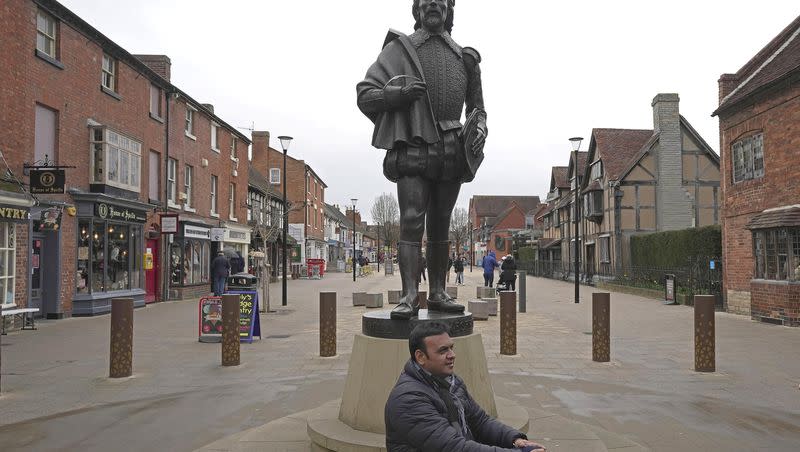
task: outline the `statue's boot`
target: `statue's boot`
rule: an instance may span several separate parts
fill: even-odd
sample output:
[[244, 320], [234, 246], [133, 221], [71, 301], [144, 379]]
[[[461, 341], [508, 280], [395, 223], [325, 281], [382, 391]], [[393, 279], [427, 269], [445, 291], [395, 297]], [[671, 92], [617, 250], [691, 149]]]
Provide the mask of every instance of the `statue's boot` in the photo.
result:
[[393, 319], [407, 320], [414, 316], [417, 316], [420, 308], [418, 298], [418, 289], [420, 274], [421, 252], [421, 243], [417, 242], [412, 242], [400, 241], [398, 244], [398, 262], [401, 279], [402, 289], [399, 305], [392, 310], [390, 316]]
[[428, 266], [428, 276], [429, 288], [428, 309], [431, 311], [436, 311], [448, 313], [464, 313], [464, 306], [456, 303], [454, 298], [450, 297], [446, 292], [446, 277], [450, 246], [449, 241], [438, 241], [436, 242], [428, 241], [426, 250]]

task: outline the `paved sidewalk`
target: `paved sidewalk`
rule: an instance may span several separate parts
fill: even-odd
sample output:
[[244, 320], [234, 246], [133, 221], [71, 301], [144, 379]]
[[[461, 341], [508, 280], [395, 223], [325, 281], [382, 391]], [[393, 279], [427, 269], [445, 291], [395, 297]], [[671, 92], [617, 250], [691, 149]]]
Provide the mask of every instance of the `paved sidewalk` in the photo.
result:
[[[399, 276], [374, 275], [352, 282], [350, 275], [331, 273], [321, 280], [289, 281], [289, 307], [280, 307], [280, 284], [271, 285], [274, 313], [262, 314], [263, 341], [242, 345], [242, 367], [221, 369], [219, 345], [197, 343], [197, 302], [193, 300], [157, 304], [135, 311], [134, 378], [113, 381], [107, 378], [109, 316], [36, 322], [40, 330], [14, 332], [2, 338], [2, 391], [0, 395], [0, 450], [19, 450], [159, 450], [188, 451], [300, 411], [316, 408], [341, 396], [353, 335], [360, 330], [360, 316], [366, 309], [351, 307], [352, 291], [378, 292], [399, 286]], [[499, 319], [476, 323], [476, 331], [482, 333], [497, 396], [515, 400], [533, 412], [545, 412], [646, 446], [654, 450], [797, 450], [800, 440], [800, 330], [752, 322], [748, 318], [717, 313], [717, 373], [693, 373], [692, 309], [681, 306], [662, 306], [658, 301], [612, 293], [612, 363], [600, 364], [591, 362], [590, 288], [582, 286], [582, 304], [572, 304], [573, 289], [569, 283], [528, 277], [528, 313], [519, 314], [519, 356], [499, 356]], [[318, 292], [338, 291], [339, 357], [318, 358]], [[465, 273], [468, 285], [459, 288], [461, 295], [472, 296], [482, 279], [478, 269]]]

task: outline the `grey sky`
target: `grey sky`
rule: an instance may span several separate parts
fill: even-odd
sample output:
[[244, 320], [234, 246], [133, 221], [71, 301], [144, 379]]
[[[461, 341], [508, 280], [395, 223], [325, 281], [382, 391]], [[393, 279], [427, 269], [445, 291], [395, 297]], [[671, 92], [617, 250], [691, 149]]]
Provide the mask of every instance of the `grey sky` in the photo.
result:
[[[463, 185], [458, 205], [465, 207], [474, 194], [520, 194], [544, 196], [549, 188], [550, 167], [568, 163], [569, 137], [578, 135], [588, 138], [592, 128], [652, 128], [651, 99], [659, 92], [679, 92], [681, 113], [718, 153], [718, 122], [709, 116], [717, 104], [717, 80], [723, 72], [735, 72], [798, 15], [797, 2], [780, 0], [744, 1], [589, 1], [541, 2], [527, 0], [457, 1], [453, 37], [460, 45], [476, 47], [483, 56], [482, 70], [489, 129], [485, 161], [473, 183]], [[359, 199], [358, 209], [367, 215], [373, 198], [396, 189], [380, 173], [383, 152], [370, 147], [372, 125], [355, 107], [355, 86], [378, 54], [388, 28], [412, 31], [411, 0], [386, 0], [351, 2], [336, 0], [274, 1], [146, 0], [115, 2], [104, 0], [61, 0], [65, 5], [131, 53], [167, 54], [172, 60], [172, 81], [199, 101], [214, 104], [216, 113], [232, 125], [271, 131], [273, 147], [280, 148], [276, 136], [287, 134], [295, 137], [289, 154], [306, 160], [329, 186], [325, 201], [346, 205], [353, 196]]]

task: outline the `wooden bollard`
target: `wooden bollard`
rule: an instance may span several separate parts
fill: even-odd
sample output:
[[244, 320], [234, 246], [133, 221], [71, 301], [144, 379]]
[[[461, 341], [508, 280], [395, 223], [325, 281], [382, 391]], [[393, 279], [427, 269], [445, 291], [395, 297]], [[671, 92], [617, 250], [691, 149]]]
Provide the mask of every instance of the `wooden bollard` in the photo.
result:
[[592, 293], [592, 359], [596, 362], [610, 362], [610, 293]]
[[222, 298], [222, 366], [236, 366], [240, 365], [240, 333], [239, 329], [240, 309], [240, 298], [238, 294], [224, 294]]
[[695, 295], [694, 301], [695, 372], [715, 372], [715, 305], [716, 297], [712, 295]]
[[427, 292], [425, 291], [419, 291], [418, 294], [418, 302], [421, 310], [422, 309], [428, 309], [427, 300]]
[[337, 294], [334, 292], [321, 292], [320, 297], [319, 320], [320, 324], [319, 329], [320, 332], [319, 341], [320, 357], [332, 357], [337, 355]]
[[132, 373], [133, 333], [133, 298], [113, 298], [111, 305], [110, 348], [110, 357], [109, 378], [121, 378], [130, 377]]
[[517, 333], [516, 310], [516, 292], [510, 291], [505, 291], [500, 293], [500, 332], [501, 336], [500, 351], [501, 355], [517, 355]]

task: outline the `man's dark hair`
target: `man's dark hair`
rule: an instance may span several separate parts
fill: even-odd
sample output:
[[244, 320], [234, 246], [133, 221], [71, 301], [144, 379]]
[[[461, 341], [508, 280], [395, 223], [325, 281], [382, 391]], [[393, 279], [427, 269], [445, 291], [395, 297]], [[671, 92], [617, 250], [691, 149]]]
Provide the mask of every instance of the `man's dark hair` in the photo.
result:
[[412, 360], [414, 360], [416, 350], [420, 350], [427, 355], [427, 351], [425, 342], [425, 338], [446, 333], [449, 335], [450, 331], [447, 325], [439, 322], [425, 322], [417, 325], [411, 332], [409, 338], [409, 349]]
[[[445, 22], [444, 29], [451, 35], [454, 21], [454, 10], [455, 0], [448, 0], [448, 13]], [[414, 29], [416, 31], [422, 27], [421, 20], [418, 9], [419, 0], [412, 0], [412, 14], [415, 20]]]

